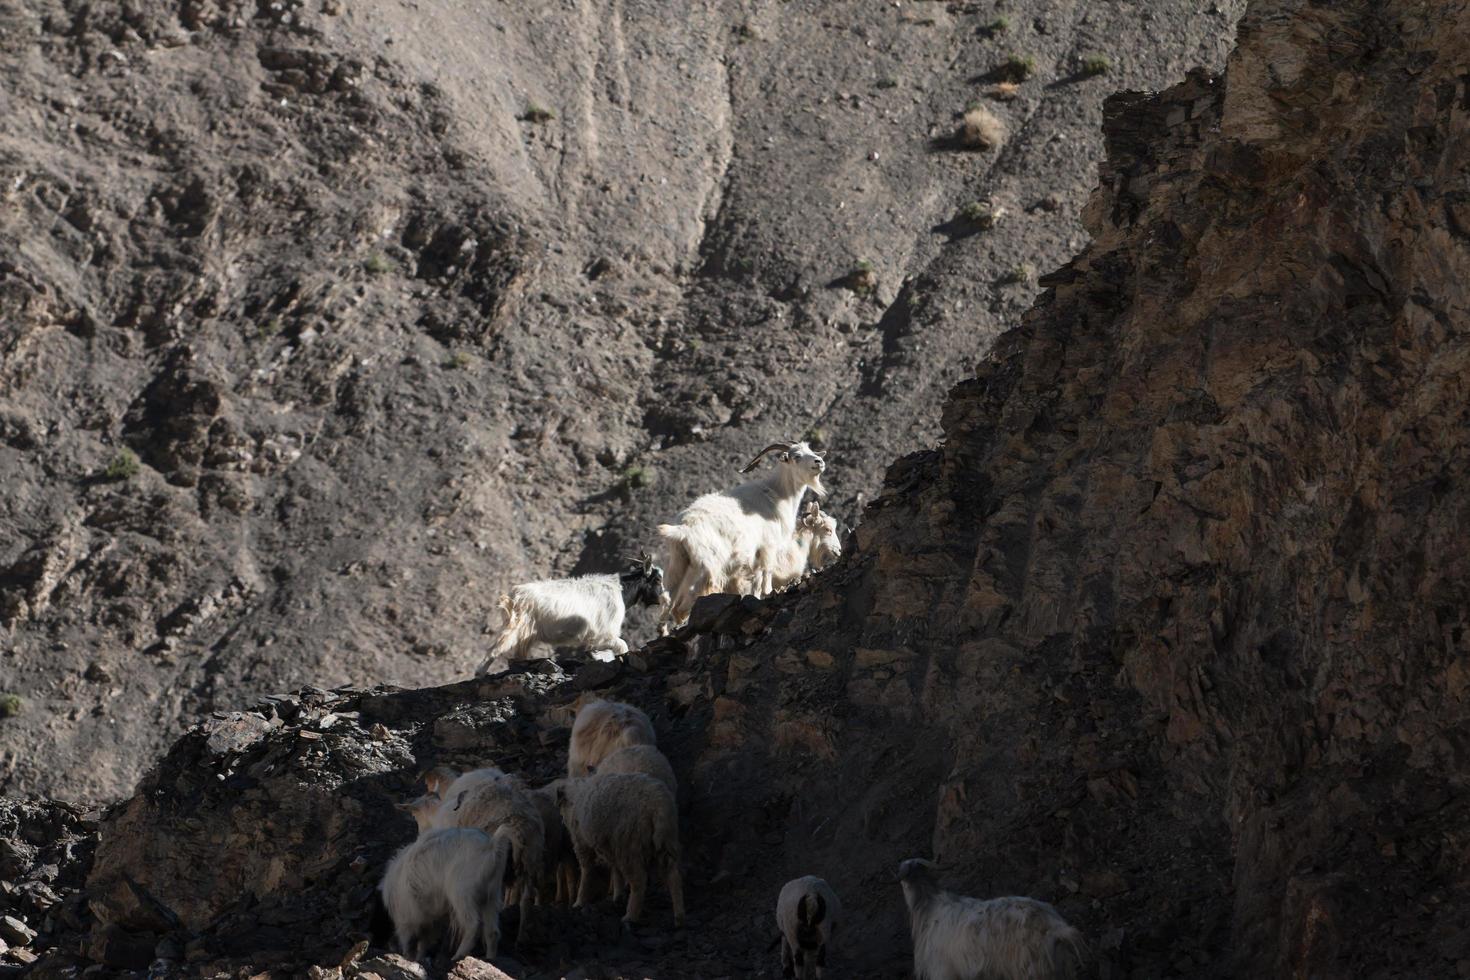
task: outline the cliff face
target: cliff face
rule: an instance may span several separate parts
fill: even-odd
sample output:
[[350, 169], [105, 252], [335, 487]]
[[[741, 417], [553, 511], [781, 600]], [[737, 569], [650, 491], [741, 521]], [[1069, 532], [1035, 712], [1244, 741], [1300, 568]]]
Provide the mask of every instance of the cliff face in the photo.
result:
[[[1065, 0], [935, 4], [830, 3], [505, 4], [27, 0], [0, 18], [0, 644], [4, 693], [21, 695], [25, 709], [1, 723], [0, 789], [97, 800], [126, 797], [144, 769], [197, 717], [305, 684], [442, 683], [469, 675], [501, 589], [530, 577], [609, 569], [692, 497], [729, 481], [750, 453], [774, 439], [809, 436], [833, 450], [833, 512], [851, 521], [893, 457], [935, 438], [943, 395], [1031, 301], [1035, 283], [1007, 281], [1019, 264], [1054, 269], [1083, 244], [1079, 214], [1100, 153], [1101, 98], [1115, 88], [1159, 88], [1197, 64], [1219, 67], [1244, 0], [1078, 4]], [[1000, 118], [1007, 136], [993, 152], [959, 152], [947, 141], [959, 113], [978, 98]], [[1002, 102], [985, 95], [1012, 53], [1035, 73]], [[1008, 216], [988, 233], [957, 217], [964, 206], [993, 198]], [[1107, 53], [1107, 75], [1083, 75], [1085, 58]], [[848, 277], [870, 262], [872, 285]]]
[[1085, 214], [1094, 243], [1045, 282], [1044, 296], [945, 405], [942, 446], [894, 462], [842, 565], [799, 592], [762, 604], [708, 600], [689, 634], [650, 645], [626, 665], [584, 665], [568, 678], [555, 665], [428, 691], [316, 692], [210, 722], [179, 742], [134, 798], [107, 818], [89, 884], [91, 932], [74, 947], [118, 965], [164, 954], [234, 966], [316, 964], [363, 973], [364, 898], [384, 857], [411, 829], [388, 807], [424, 765], [492, 761], [543, 780], [560, 770], [566, 706], [588, 690], [647, 706], [683, 783], [691, 930], [675, 940], [657, 928], [621, 947], [610, 942], [611, 913], [550, 914], [551, 935], [514, 954], [536, 975], [759, 975], [776, 969], [764, 949], [775, 890], [794, 873], [822, 872], [844, 897], [843, 971], [852, 976], [892, 975], [908, 954], [894, 864], [912, 854], [938, 855], [953, 886], [970, 894], [1025, 893], [1051, 900], [1093, 939], [1103, 976], [1449, 976], [1470, 968], [1464, 827], [1466, 641], [1470, 354], [1461, 286], [1469, 272], [1470, 7], [1360, 2], [1324, 6], [1275, 0], [1251, 8], [1224, 77], [1196, 74], [1157, 96], [1116, 96], [1106, 103], [1108, 160]]

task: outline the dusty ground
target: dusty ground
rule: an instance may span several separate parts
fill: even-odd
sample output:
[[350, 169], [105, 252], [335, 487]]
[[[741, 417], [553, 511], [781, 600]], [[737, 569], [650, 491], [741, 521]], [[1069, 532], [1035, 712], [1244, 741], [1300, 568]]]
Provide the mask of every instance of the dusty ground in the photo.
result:
[[[465, 4], [142, 0], [124, 5], [31, 0], [0, 10], [0, 688], [21, 698], [19, 713], [0, 721], [0, 789], [84, 800], [116, 799], [194, 718], [302, 684], [438, 683], [465, 676], [482, 650], [496, 592], [525, 577], [607, 568], [694, 495], [733, 479], [735, 468], [770, 439], [808, 436], [832, 449], [833, 510], [850, 521], [890, 460], [937, 438], [940, 399], [1033, 299], [1032, 274], [1056, 268], [1086, 242], [1078, 211], [1096, 178], [1102, 97], [1119, 88], [1154, 89], [1224, 58], [1242, 2], [908, 2]], [[949, 139], [960, 112], [978, 100], [1000, 117], [1005, 140], [991, 151], [956, 150]], [[1009, 102], [986, 97], [1011, 54], [1034, 67]], [[989, 232], [956, 217], [966, 205], [993, 198], [1008, 214]], [[1095, 55], [1107, 56], [1106, 74], [1079, 73]]]

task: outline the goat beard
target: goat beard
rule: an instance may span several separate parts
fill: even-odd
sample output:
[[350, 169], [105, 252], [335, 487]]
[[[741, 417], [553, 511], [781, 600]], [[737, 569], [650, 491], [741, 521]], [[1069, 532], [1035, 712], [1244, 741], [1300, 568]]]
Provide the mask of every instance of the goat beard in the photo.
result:
[[808, 485], [818, 496], [825, 497], [829, 494], [821, 482], [820, 474], [812, 478]]

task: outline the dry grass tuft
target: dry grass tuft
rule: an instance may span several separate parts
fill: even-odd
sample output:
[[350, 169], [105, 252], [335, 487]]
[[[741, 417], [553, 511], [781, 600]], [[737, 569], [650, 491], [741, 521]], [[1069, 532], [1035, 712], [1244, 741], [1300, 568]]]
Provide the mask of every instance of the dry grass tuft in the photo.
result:
[[984, 107], [977, 106], [969, 109], [965, 114], [957, 130], [956, 136], [959, 144], [966, 149], [987, 150], [996, 148], [1003, 142], [1005, 134], [1004, 126], [996, 116]]
[[998, 83], [991, 88], [987, 94], [992, 100], [1008, 102], [1016, 98], [1020, 87], [1019, 83], [1006, 81]]

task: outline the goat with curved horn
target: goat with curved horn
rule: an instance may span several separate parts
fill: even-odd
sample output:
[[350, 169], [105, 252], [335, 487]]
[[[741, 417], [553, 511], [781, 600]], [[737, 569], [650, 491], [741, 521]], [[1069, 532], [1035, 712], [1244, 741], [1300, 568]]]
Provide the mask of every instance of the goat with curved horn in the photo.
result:
[[745, 465], [740, 471], [742, 473], [748, 473], [755, 469], [765, 456], [774, 451], [788, 452], [794, 448], [795, 444], [787, 443], [773, 443], [762, 450]]
[[676, 523], [660, 525], [657, 530], [668, 546], [666, 573], [671, 598], [661, 625], [684, 622], [697, 597], [724, 590], [747, 588], [757, 596], [770, 594], [775, 557], [792, 541], [801, 515], [801, 502], [808, 488], [820, 497], [827, 494], [820, 480], [827, 463], [804, 442], [776, 442], [764, 448], [740, 471], [749, 474], [767, 455], [778, 453], [777, 466], [732, 488], [702, 495], [680, 514]]

